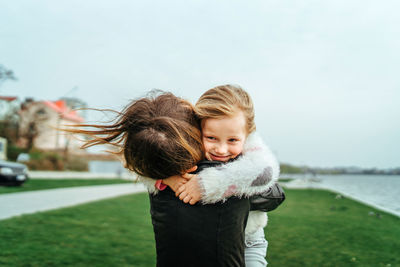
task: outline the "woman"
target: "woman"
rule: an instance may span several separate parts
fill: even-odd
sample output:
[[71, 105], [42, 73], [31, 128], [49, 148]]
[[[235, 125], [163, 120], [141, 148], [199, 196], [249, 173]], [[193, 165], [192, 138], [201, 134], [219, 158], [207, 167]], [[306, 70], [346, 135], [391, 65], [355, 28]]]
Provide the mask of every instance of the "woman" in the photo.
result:
[[[117, 115], [116, 122], [110, 125], [75, 125], [81, 128], [94, 126], [95, 130], [71, 129], [69, 132], [89, 134], [92, 138], [83, 147], [101, 144], [111, 144], [120, 148], [119, 153], [123, 155], [127, 168], [142, 176], [142, 181], [147, 185], [150, 194], [151, 214], [155, 235], [157, 255], [157, 266], [244, 266], [244, 231], [249, 210], [249, 201], [245, 198], [230, 197], [225, 202], [203, 205], [199, 204], [193, 205], [185, 204], [177, 198], [172, 190], [168, 188], [159, 192], [155, 186], [156, 180], [185, 173], [203, 159], [200, 126], [190, 103], [169, 93], [153, 93], [147, 97], [141, 98], [134, 101], [124, 110]], [[203, 169], [206, 164], [199, 164], [199, 170]]]

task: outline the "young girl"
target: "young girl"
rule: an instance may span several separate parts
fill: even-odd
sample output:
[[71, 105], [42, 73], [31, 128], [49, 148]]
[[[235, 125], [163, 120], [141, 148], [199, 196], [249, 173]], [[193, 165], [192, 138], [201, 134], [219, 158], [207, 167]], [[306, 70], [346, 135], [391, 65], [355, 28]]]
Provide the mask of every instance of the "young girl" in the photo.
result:
[[[212, 161], [228, 162], [238, 158], [236, 162], [225, 165], [225, 172], [229, 171], [231, 175], [236, 177], [236, 182], [240, 182], [239, 179], [244, 179], [252, 174], [248, 171], [253, 165], [249, 164], [249, 160], [253, 157], [246, 154], [245, 142], [247, 138], [247, 145], [253, 141], [252, 139], [256, 138], [255, 130], [253, 105], [250, 97], [244, 90], [239, 87], [230, 85], [225, 85], [211, 89], [202, 95], [196, 104], [195, 108], [196, 114], [201, 118], [202, 139], [205, 156], [207, 160]], [[179, 187], [176, 191], [176, 195], [186, 203], [194, 204], [201, 198], [203, 203], [212, 203], [216, 201], [223, 200], [227, 197], [233, 195], [243, 196], [250, 194], [243, 190], [239, 193], [237, 184], [228, 178], [227, 180], [223, 181], [216, 179], [212, 173], [217, 170], [211, 168], [204, 171]], [[245, 259], [247, 267], [268, 265], [265, 259], [268, 242], [265, 240], [263, 228], [267, 225], [267, 217], [266, 212], [258, 211], [250, 211], [245, 233]], [[268, 154], [270, 167], [274, 168], [275, 176], [278, 172], [276, 159], [263, 147], [264, 154]], [[214, 187], [214, 190], [220, 188], [223, 192], [223, 197], [210, 197], [210, 187]], [[166, 183], [176, 188], [175, 183], [180, 180], [175, 179], [171, 181], [167, 179]], [[229, 184], [228, 188], [222, 184], [213, 186], [212, 182], [224, 182]], [[254, 183], [262, 183], [261, 178], [269, 175], [260, 176]], [[267, 168], [263, 172], [269, 172], [273, 170]], [[262, 149], [254, 146], [249, 149]], [[240, 159], [239, 156], [244, 152], [244, 156]], [[220, 174], [219, 178], [225, 176]]]

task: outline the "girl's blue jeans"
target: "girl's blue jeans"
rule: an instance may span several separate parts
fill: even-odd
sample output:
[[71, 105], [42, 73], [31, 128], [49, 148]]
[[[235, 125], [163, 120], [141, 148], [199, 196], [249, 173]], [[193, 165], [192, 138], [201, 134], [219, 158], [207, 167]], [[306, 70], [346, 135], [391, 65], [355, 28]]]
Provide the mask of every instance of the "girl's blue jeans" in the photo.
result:
[[267, 266], [267, 262], [265, 258], [267, 253], [268, 241], [265, 239], [264, 230], [263, 228], [259, 228], [254, 234], [246, 235], [245, 240], [245, 261], [246, 267], [263, 267]]

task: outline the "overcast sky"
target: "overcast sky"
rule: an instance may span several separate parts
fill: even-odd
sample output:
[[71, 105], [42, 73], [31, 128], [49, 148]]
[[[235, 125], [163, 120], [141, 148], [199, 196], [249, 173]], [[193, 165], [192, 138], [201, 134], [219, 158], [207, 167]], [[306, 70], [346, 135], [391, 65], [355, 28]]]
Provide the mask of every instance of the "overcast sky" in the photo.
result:
[[[361, 0], [301, 1], [264, 0], [260, 1], [189, 1], [121, 1], [76, 1], [4, 1], [0, 0], [0, 64], [14, 71], [19, 81], [5, 81], [0, 88], [0, 95], [33, 97], [37, 100], [55, 100], [62, 96], [77, 97], [87, 102], [89, 107], [120, 109], [132, 99], [142, 96], [152, 88], [167, 90], [194, 102], [204, 91], [217, 85], [229, 83], [239, 84], [250, 93], [255, 103], [257, 128], [281, 162], [319, 167], [346, 166], [389, 168], [400, 166], [400, 18], [398, 14], [400, 2], [396, 0], [376, 1]], [[97, 119], [96, 115], [90, 114], [90, 119]]]

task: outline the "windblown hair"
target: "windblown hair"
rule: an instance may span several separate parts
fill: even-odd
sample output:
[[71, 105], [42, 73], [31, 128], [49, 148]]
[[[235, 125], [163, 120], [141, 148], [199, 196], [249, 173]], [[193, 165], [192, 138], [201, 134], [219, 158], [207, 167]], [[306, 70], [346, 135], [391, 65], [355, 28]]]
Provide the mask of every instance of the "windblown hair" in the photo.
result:
[[254, 112], [254, 106], [251, 98], [249, 94], [239, 86], [227, 84], [227, 85], [218, 86], [207, 91], [200, 97], [195, 106], [195, 112], [200, 120], [210, 118], [219, 119], [225, 117], [233, 117], [238, 111], [242, 111], [246, 120], [246, 128], [248, 135], [257, 129], [254, 120], [255, 115]]
[[[109, 144], [120, 148], [118, 154], [122, 154], [127, 168], [142, 176], [156, 179], [160, 179], [175, 175], [184, 173], [202, 159], [202, 146], [199, 122], [194, 113], [193, 106], [187, 101], [175, 96], [171, 93], [153, 91], [149, 96], [132, 101], [122, 112], [119, 112], [112, 125], [79, 124], [75, 125], [73, 129], [67, 129], [68, 132], [83, 134], [92, 137], [81, 148], [85, 148], [102, 144]], [[85, 130], [90, 127], [93, 130]]]

